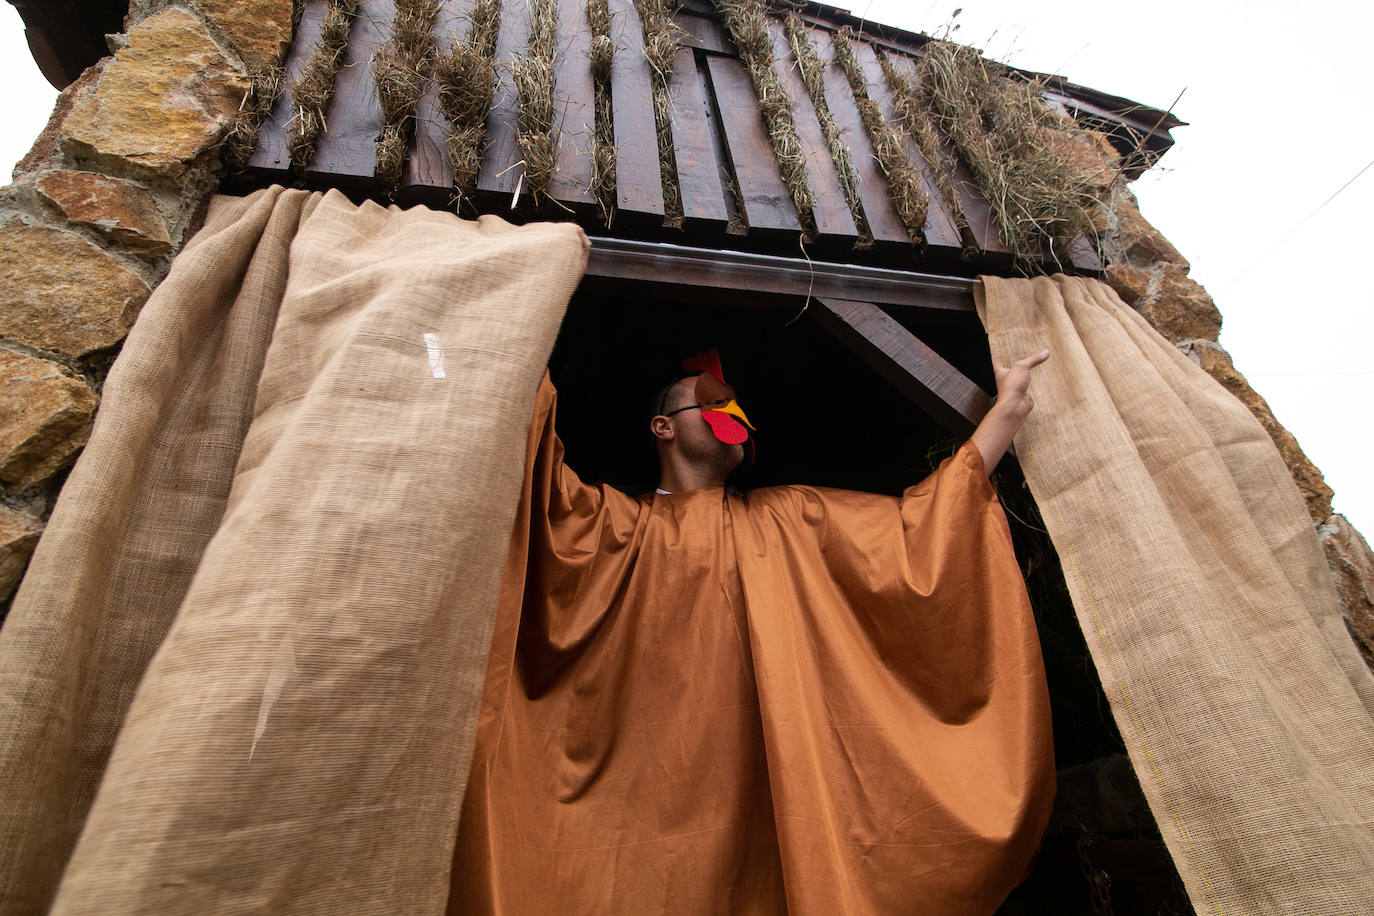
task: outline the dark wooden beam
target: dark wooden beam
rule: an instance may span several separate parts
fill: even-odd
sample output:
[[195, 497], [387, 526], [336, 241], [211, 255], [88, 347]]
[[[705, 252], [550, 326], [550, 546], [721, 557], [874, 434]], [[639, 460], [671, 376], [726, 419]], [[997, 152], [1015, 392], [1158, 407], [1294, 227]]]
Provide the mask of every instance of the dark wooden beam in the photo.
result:
[[917, 337], [871, 302], [821, 297], [810, 311], [819, 323], [877, 371], [885, 379], [956, 436], [967, 436], [992, 406], [991, 397]]
[[43, 76], [57, 89], [63, 89], [77, 78], [85, 69], [110, 53], [105, 40], [105, 34], [121, 32], [123, 19], [128, 10], [128, 0], [9, 0], [23, 21], [30, 50]]
[[648, 282], [678, 288], [735, 291], [743, 305], [752, 296], [860, 298], [873, 303], [961, 313], [973, 313], [972, 279], [829, 262], [802, 260], [777, 256], [593, 236], [587, 274], [592, 277]]

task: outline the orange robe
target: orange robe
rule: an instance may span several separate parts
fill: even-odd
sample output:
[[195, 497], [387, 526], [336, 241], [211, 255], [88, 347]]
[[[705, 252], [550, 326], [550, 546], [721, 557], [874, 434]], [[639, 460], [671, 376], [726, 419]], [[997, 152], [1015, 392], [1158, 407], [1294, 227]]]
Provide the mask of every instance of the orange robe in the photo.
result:
[[585, 485], [566, 466], [554, 429], [554, 392], [546, 377], [538, 398], [527, 459], [530, 466], [507, 569], [456, 852], [449, 913], [621, 913], [989, 913], [1022, 877], [1043, 833], [1055, 789], [1048, 699], [1036, 630], [1003, 513], [971, 443], [900, 498], [803, 486], [768, 488], [737, 496], [718, 489], [634, 499], [610, 487]]

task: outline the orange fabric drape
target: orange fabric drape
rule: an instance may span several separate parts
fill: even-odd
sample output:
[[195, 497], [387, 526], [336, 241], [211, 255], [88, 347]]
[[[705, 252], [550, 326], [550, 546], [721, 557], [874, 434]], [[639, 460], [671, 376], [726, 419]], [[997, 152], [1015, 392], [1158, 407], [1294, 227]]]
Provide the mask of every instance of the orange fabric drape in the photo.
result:
[[455, 865], [449, 912], [791, 912], [805, 913], [992, 912], [1021, 877], [1038, 843], [1052, 803], [1054, 774], [1047, 695], [1035, 628], [1005, 522], [976, 450], [968, 445], [902, 499], [806, 487], [772, 488], [741, 496], [714, 489], [634, 500], [611, 488], [584, 485], [565, 465], [553, 425], [554, 390], [544, 381], [527, 452], [530, 470], [507, 566]]

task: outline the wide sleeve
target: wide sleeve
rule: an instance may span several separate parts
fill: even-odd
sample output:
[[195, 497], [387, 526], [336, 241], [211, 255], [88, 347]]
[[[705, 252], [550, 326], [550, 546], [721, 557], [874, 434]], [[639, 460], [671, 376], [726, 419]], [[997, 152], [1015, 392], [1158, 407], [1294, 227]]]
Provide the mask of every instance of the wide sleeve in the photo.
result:
[[[568, 664], [595, 628], [606, 603], [594, 600], [596, 595], [613, 593], [620, 578], [625, 575], [634, 554], [641, 503], [609, 485], [586, 485], [564, 461], [564, 448], [555, 430], [557, 393], [546, 370], [539, 384], [526, 450], [526, 473], [508, 551], [486, 691], [486, 714], [497, 715], [511, 672], [521, 674], [526, 693], [536, 694]], [[517, 650], [520, 656], [519, 668], [515, 667]]]
[[831, 880], [808, 885], [834, 888], [835, 899], [809, 901], [815, 908], [859, 912], [991, 912], [1020, 879], [1042, 835], [1054, 794], [1054, 769], [1047, 691], [1034, 622], [1006, 523], [975, 446], [967, 443], [935, 473], [897, 498], [803, 487], [763, 491], [735, 521], [773, 790], [784, 842], [804, 851], [809, 868], [828, 870]]

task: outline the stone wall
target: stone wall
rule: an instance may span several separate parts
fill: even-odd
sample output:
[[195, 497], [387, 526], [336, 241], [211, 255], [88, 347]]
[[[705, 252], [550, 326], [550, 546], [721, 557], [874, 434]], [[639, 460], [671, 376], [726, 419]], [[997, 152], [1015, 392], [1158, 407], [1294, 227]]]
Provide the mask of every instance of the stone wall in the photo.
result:
[[219, 142], [249, 90], [248, 74], [277, 64], [291, 40], [293, 0], [165, 2], [133, 0], [123, 34], [108, 37], [113, 54], [92, 67], [62, 93], [47, 126], [0, 195], [0, 483], [0, 601], [7, 600], [22, 575], [65, 474], [89, 436], [106, 370], [153, 287], [159, 282], [219, 177]]

